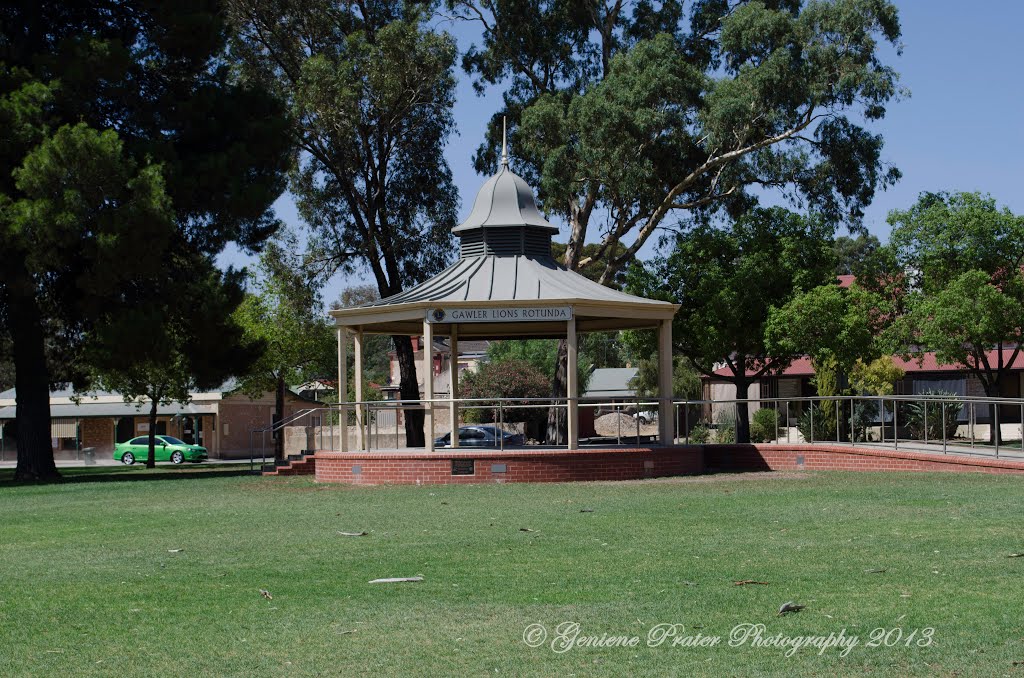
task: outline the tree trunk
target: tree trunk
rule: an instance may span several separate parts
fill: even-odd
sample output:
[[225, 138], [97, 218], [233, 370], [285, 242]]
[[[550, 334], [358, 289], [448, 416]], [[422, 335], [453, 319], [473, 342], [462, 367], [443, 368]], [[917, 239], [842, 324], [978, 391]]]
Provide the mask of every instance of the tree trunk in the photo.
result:
[[[737, 403], [736, 414], [736, 443], [750, 443], [749, 410], [747, 403]], [[738, 380], [736, 383], [736, 400], [744, 400], [748, 398], [748, 394], [750, 382], [746, 380]]]
[[[276, 427], [284, 419], [284, 413], [286, 390], [285, 380], [282, 376], [278, 376], [276, 387], [275, 400], [275, 412], [273, 422]], [[277, 462], [285, 459], [284, 450], [285, 435], [283, 427], [274, 430], [273, 434], [274, 446], [274, 455]]]
[[159, 403], [159, 395], [155, 393], [151, 395], [151, 402], [149, 416], [149, 431], [148, 440], [149, 454], [146, 463], [146, 467], [151, 469], [155, 467], [155, 432], [157, 421], [157, 415]]
[[[400, 372], [400, 396], [402, 400], [419, 400], [420, 396], [415, 356], [412, 346], [411, 337], [402, 335], [396, 335], [391, 337], [395, 346]], [[420, 409], [404, 409], [406, 441], [408, 447], [425, 447], [424, 424], [424, 412]], [[427, 374], [424, 378], [432, 378], [432, 374]]]
[[[553, 445], [566, 445], [568, 440], [567, 431], [567, 413], [564, 403], [556, 402], [548, 411], [548, 416], [546, 436], [546, 443]], [[552, 398], [558, 399], [567, 397], [567, 361], [568, 351], [566, 339], [560, 339], [556, 356], [556, 367], [552, 382]]]
[[49, 371], [45, 355], [45, 345], [41, 314], [36, 301], [31, 277], [16, 261], [15, 255], [6, 265], [12, 267], [15, 278], [8, 286], [8, 309], [12, 335], [15, 372], [17, 447], [17, 465], [14, 477], [15, 481], [48, 481], [60, 478], [55, 466], [51, 437], [49, 398]]

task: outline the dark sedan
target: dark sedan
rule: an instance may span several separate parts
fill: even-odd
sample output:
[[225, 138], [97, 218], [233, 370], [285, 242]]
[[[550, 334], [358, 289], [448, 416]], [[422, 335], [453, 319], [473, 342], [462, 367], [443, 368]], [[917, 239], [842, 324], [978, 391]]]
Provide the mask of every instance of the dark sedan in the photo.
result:
[[[497, 448], [501, 446], [517, 446], [524, 444], [524, 438], [522, 434], [513, 434], [493, 426], [464, 426], [459, 428], [459, 447], [476, 448]], [[451, 447], [451, 434], [446, 434], [434, 440], [435, 447]]]

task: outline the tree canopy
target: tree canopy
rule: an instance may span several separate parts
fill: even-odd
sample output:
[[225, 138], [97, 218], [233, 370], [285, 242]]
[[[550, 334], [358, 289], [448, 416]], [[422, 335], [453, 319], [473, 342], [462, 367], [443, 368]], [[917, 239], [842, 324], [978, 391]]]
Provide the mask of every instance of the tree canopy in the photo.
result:
[[[291, 114], [296, 166], [289, 183], [302, 219], [311, 228], [311, 262], [326, 278], [338, 271], [368, 270], [382, 298], [394, 294], [442, 269], [449, 258], [458, 197], [442, 150], [453, 128], [455, 41], [429, 26], [432, 4], [390, 0], [357, 6], [333, 0], [228, 0], [229, 14], [238, 34], [232, 49], [242, 62], [243, 71], [287, 101]], [[400, 367], [402, 399], [413, 400], [420, 398], [411, 339], [396, 335], [394, 341]], [[422, 411], [406, 411], [406, 433], [411, 445], [423, 444]]]
[[165, 289], [148, 283], [162, 273], [169, 256], [181, 253], [181, 265], [197, 265], [193, 277], [205, 279], [206, 261], [231, 241], [255, 249], [277, 226], [270, 204], [281, 193], [289, 143], [282, 107], [256, 84], [238, 81], [223, 56], [228, 32], [218, 2], [156, 3], [129, 0], [125, 2], [46, 2], [5, 4], [0, 11], [0, 120], [7, 131], [0, 152], [0, 247], [6, 258], [0, 273], [0, 317], [6, 325], [16, 375], [19, 467], [15, 474], [22, 479], [55, 477], [50, 440], [48, 393], [51, 381], [70, 381], [83, 388], [93, 371], [83, 361], [100, 319], [116, 308], [132, 314], [147, 290]]
[[[508, 115], [517, 169], [538, 186], [545, 210], [563, 217], [571, 230], [564, 261], [572, 270], [595, 261], [604, 263], [601, 281], [613, 279], [662, 225], [695, 213], [726, 211], [734, 217], [756, 204], [759, 192], [776, 191], [833, 222], [845, 222], [855, 228], [876, 191], [894, 182], [900, 173], [882, 160], [883, 139], [865, 127], [885, 116], [887, 104], [899, 93], [897, 72], [882, 59], [885, 42], [900, 48], [901, 33], [896, 6], [884, 0], [831, 0], [826, 2], [697, 0], [686, 8], [682, 2], [536, 3], [507, 0], [448, 0], [455, 12], [482, 27], [482, 41], [466, 53], [462, 66], [476, 78], [477, 87], [499, 82], [508, 86], [495, 120]], [[501, 126], [493, 123], [475, 159], [479, 170], [493, 170]], [[599, 239], [598, 249], [589, 257], [582, 252], [587, 239]]]
[[934, 351], [939, 362], [961, 365], [979, 378], [988, 396], [1001, 396], [1001, 383], [1020, 352], [1024, 314], [1024, 216], [1015, 215], [1007, 208], [999, 208], [993, 198], [975, 193], [926, 193], [909, 209], [890, 212], [889, 222], [893, 227], [891, 245], [895, 258], [904, 272], [903, 287], [908, 311], [896, 320], [907, 343], [895, 348], [908, 356], [921, 350]]
[[[629, 292], [681, 304], [673, 322], [673, 348], [703, 374], [735, 383], [737, 399], [746, 399], [749, 385], [764, 376], [775, 374], [789, 364], [796, 355], [789, 350], [774, 351], [766, 336], [772, 307], [785, 305], [799, 293], [830, 282], [834, 277], [831, 243], [834, 227], [816, 218], [806, 217], [777, 208], [756, 208], [725, 227], [702, 225], [676, 238], [667, 252], [644, 265], [634, 264], [627, 273]], [[745, 443], [748, 431], [747, 408], [741, 406], [738, 410], [737, 440]], [[718, 367], [725, 367], [725, 377], [715, 373]]]
[[[243, 328], [245, 340], [265, 346], [262, 354], [240, 380], [239, 387], [250, 396], [257, 397], [268, 391], [275, 391], [275, 422], [283, 417], [287, 387], [333, 374], [336, 348], [332, 329], [323, 310], [318, 283], [304, 274], [296, 239], [292, 234], [284, 234], [265, 248], [251, 282], [251, 293], [246, 296], [235, 313], [234, 320]], [[282, 460], [284, 449], [284, 435], [275, 435], [275, 457]]]

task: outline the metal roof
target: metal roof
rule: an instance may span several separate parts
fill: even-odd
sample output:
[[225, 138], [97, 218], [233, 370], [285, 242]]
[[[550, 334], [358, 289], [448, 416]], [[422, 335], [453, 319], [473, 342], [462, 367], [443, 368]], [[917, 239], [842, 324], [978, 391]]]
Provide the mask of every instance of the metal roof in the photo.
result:
[[511, 256], [483, 255], [461, 259], [443, 272], [423, 283], [401, 293], [354, 308], [367, 308], [419, 302], [437, 303], [459, 301], [536, 301], [581, 300], [638, 304], [671, 307], [670, 303], [630, 295], [599, 284], [577, 273], [570, 271], [550, 257], [536, 258], [523, 255]]
[[531, 226], [544, 229], [552, 233], [557, 233], [559, 229], [547, 221], [537, 208], [533, 191], [527, 182], [503, 165], [501, 170], [484, 184], [477, 194], [472, 211], [466, 220], [451, 231], [456, 234], [462, 234], [468, 231], [483, 228], [517, 226]]
[[630, 387], [629, 383], [638, 373], [637, 368], [598, 368], [593, 370], [589, 378], [587, 391], [583, 394], [583, 398], [614, 398], [631, 397], [635, 396], [635, 390]]
[[[68, 404], [50, 405], [50, 419], [63, 418], [120, 417], [132, 417], [149, 416], [149, 403], [143, 404], [141, 408], [129, 403], [94, 403], [84, 402], [80, 405]], [[217, 414], [217, 408], [216, 404], [185, 404], [173, 403], [166, 406], [158, 406], [158, 416], [190, 415], [205, 414]], [[16, 406], [0, 407], [0, 420], [16, 418]]]

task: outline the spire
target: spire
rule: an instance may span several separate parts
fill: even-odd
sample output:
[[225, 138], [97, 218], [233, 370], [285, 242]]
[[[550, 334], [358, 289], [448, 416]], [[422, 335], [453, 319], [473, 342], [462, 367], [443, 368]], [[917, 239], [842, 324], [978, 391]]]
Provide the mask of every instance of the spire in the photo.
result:
[[501, 164], [503, 168], [507, 169], [509, 165], [508, 161], [507, 146], [507, 133], [506, 129], [507, 123], [507, 119], [503, 115], [503, 128], [502, 145]]

